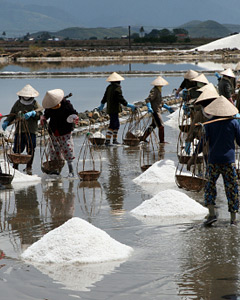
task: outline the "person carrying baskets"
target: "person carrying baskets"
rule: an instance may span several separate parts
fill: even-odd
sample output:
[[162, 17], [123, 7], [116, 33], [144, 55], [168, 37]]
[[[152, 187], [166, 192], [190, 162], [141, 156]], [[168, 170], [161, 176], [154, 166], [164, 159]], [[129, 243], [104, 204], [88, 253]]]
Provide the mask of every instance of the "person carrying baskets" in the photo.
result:
[[[32, 166], [36, 145], [36, 136], [38, 129], [38, 122], [42, 113], [40, 104], [35, 99], [35, 97], [39, 96], [39, 92], [34, 89], [29, 83], [24, 88], [17, 92], [19, 99], [15, 103], [11, 109], [9, 116], [5, 119], [2, 125], [2, 129], [5, 131], [7, 127], [14, 121], [18, 118], [19, 114], [26, 120], [26, 127], [21, 125], [21, 132], [15, 131], [13, 151], [15, 153], [22, 153], [26, 147], [27, 154], [31, 155], [31, 159], [27, 164], [25, 170], [28, 174], [32, 175]], [[13, 163], [13, 168], [18, 169], [18, 163]], [[27, 129], [30, 132], [26, 132]]]
[[50, 152], [50, 157], [52, 161], [65, 159], [68, 164], [69, 173], [69, 177], [74, 177], [74, 173], [72, 161], [74, 160], [74, 145], [72, 136], [72, 132], [74, 128], [74, 123], [77, 124], [79, 120], [78, 113], [73, 107], [70, 101], [64, 95], [64, 91], [61, 89], [54, 89], [46, 92], [42, 102], [42, 105], [45, 110], [43, 115], [41, 117], [41, 125], [44, 126], [49, 118], [48, 130], [52, 141]]

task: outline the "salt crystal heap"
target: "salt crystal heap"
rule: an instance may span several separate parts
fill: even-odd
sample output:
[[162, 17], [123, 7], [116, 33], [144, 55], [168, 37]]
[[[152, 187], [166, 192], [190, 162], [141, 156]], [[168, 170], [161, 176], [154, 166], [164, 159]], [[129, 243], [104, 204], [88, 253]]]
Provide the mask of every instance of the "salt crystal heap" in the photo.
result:
[[167, 189], [169, 190], [162, 191], [157, 194], [152, 198], [143, 202], [142, 204], [131, 211], [132, 214], [134, 215], [146, 217], [157, 217], [162, 219], [175, 218], [185, 218], [190, 220], [193, 219], [197, 219], [205, 217], [208, 213], [208, 209], [204, 207], [196, 201], [192, 199], [184, 193], [175, 190]]
[[161, 160], [156, 162], [149, 168], [143, 173], [134, 179], [133, 178], [134, 183], [141, 185], [144, 184], [149, 184], [170, 183], [174, 183], [175, 181], [175, 177], [176, 167], [174, 161], [170, 160]]
[[23, 252], [21, 256], [22, 259], [28, 261], [38, 263], [96, 263], [126, 259], [131, 253], [134, 250], [130, 247], [120, 243], [113, 239], [105, 232], [88, 223], [87, 221], [74, 217], [59, 227], [49, 232]]

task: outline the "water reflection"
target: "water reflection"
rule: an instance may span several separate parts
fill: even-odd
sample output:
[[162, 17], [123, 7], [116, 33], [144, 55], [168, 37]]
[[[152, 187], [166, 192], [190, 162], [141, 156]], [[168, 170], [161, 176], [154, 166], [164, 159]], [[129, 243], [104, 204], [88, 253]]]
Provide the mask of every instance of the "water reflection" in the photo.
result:
[[[136, 60], [129, 62], [118, 61], [108, 60], [85, 61], [39, 62], [30, 62], [20, 63], [16, 62], [9, 64], [4, 63], [0, 65], [0, 72], [37, 72], [35, 71], [43, 72], [41, 71], [48, 72], [112, 72], [117, 71], [121, 72], [132, 71], [151, 71], [153, 72], [161, 70], [164, 71], [185, 71], [189, 69], [193, 69], [197, 71], [216, 70], [224, 70], [223, 61], [203, 61], [199, 60], [187, 61], [168, 59], [169, 60], [162, 60], [157, 59], [153, 60]], [[239, 61], [230, 62], [234, 65]]]
[[8, 224], [11, 225], [11, 228], [15, 235], [16, 233], [20, 239], [21, 247], [23, 250], [38, 240], [39, 232], [39, 228], [42, 222], [38, 205], [39, 205], [37, 198], [36, 186], [31, 186], [15, 191], [15, 210], [8, 219]]
[[92, 223], [92, 219], [97, 216], [100, 212], [103, 198], [102, 188], [101, 184], [97, 181], [83, 181], [79, 183], [77, 193], [78, 199], [80, 206], [80, 208], [83, 213], [87, 218], [87, 222]]
[[229, 228], [228, 224], [219, 224], [218, 227], [208, 229], [197, 227], [182, 234], [183, 242], [181, 270], [181, 275], [178, 275], [179, 294], [183, 297], [189, 295], [193, 295], [199, 299], [222, 299], [223, 295], [236, 294], [239, 290], [238, 274], [239, 272], [239, 240], [237, 228]]
[[43, 195], [45, 199], [48, 209], [50, 213], [51, 221], [51, 229], [53, 229], [60, 226], [68, 220], [73, 217], [74, 213], [74, 206], [75, 194], [73, 190], [74, 182], [69, 179], [67, 193], [64, 189], [61, 181], [56, 181], [46, 182], [43, 188]]
[[124, 201], [125, 191], [124, 185], [120, 169], [121, 167], [121, 163], [119, 158], [119, 154], [118, 152], [120, 148], [118, 147], [114, 147], [107, 149], [108, 161], [108, 171], [109, 169], [108, 177], [106, 181], [103, 186], [105, 191], [107, 201], [109, 202], [109, 205], [113, 213], [118, 213], [122, 210]]

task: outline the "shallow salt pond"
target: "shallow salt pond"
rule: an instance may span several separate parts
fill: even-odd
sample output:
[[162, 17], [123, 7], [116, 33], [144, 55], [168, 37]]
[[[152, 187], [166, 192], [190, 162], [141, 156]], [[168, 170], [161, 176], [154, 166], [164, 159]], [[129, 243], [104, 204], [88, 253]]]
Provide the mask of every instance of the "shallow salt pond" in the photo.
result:
[[[211, 228], [203, 228], [202, 219], [182, 222], [177, 218], [170, 222], [150, 218], [140, 219], [134, 216], [131, 211], [158, 193], [170, 188], [184, 193], [203, 205], [203, 192], [195, 193], [177, 189], [175, 182], [160, 184], [153, 186], [135, 184], [133, 180], [141, 175], [140, 162], [140, 148], [121, 147], [101, 148], [103, 168], [99, 181], [89, 184], [80, 182], [78, 178], [71, 180], [64, 178], [67, 174], [67, 166], [63, 169], [61, 178], [45, 176], [40, 169], [39, 147], [37, 150], [33, 168], [35, 174], [42, 177], [42, 181], [29, 186], [25, 184], [5, 190], [0, 191], [1, 224], [0, 243], [1, 257], [5, 255], [0, 261], [0, 277], [1, 299], [11, 299], [15, 300], [38, 299], [67, 300], [75, 298], [84, 299], [183, 299], [220, 299], [224, 296], [237, 295], [239, 290], [239, 231], [238, 227], [230, 227], [224, 190], [221, 179], [218, 186], [218, 203], [219, 221]], [[79, 264], [70, 265], [62, 264], [43, 264], [36, 266], [26, 263], [20, 259], [21, 253], [29, 246], [36, 242], [47, 233], [63, 224], [72, 217], [78, 217], [107, 233], [111, 238], [134, 249], [131, 255], [124, 260], [101, 263]], [[161, 155], [162, 159], [176, 162], [176, 143], [179, 132], [173, 127], [166, 126], [166, 140], [170, 143], [165, 145]], [[74, 140], [77, 152], [80, 148], [84, 138], [76, 136]], [[118, 140], [121, 140], [122, 125]]]

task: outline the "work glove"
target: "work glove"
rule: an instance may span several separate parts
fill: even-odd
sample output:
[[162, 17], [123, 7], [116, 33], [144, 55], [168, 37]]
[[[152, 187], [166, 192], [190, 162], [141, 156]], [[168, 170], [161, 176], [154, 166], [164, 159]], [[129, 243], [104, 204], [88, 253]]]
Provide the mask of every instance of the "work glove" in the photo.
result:
[[3, 128], [4, 132], [9, 124], [9, 122], [5, 120], [2, 125], [2, 130]]
[[169, 113], [173, 113], [175, 111], [171, 108], [173, 107], [168, 106], [165, 102], [163, 105], [163, 107], [169, 111]]
[[67, 119], [67, 122], [70, 123], [75, 123], [77, 126], [79, 119], [79, 117], [75, 114], [71, 114], [73, 115], [69, 115]]
[[190, 155], [191, 147], [191, 142], [186, 142], [185, 140], [185, 151], [187, 155]]
[[236, 117], [239, 124], [240, 124], [240, 113], [238, 113], [233, 117]]
[[148, 110], [149, 113], [153, 113], [152, 106], [151, 108], [151, 103], [149, 102], [147, 102], [146, 105], [148, 109]]
[[104, 107], [104, 104], [101, 103], [99, 107], [97, 109], [100, 111], [102, 111]]
[[182, 97], [183, 101], [187, 101], [188, 95], [188, 91], [185, 87], [182, 91]]
[[35, 117], [36, 115], [36, 111], [31, 111], [26, 113], [25, 112], [24, 116], [27, 121], [30, 117]]
[[45, 122], [46, 124], [46, 120], [45, 116], [41, 115], [40, 118], [40, 122], [41, 126], [44, 126]]
[[220, 74], [217, 72], [215, 72], [215, 76], [216, 76], [219, 81], [221, 78]]
[[129, 104], [128, 102], [127, 107], [131, 108], [132, 112], [133, 111], [136, 109], [135, 105], [131, 104]]

